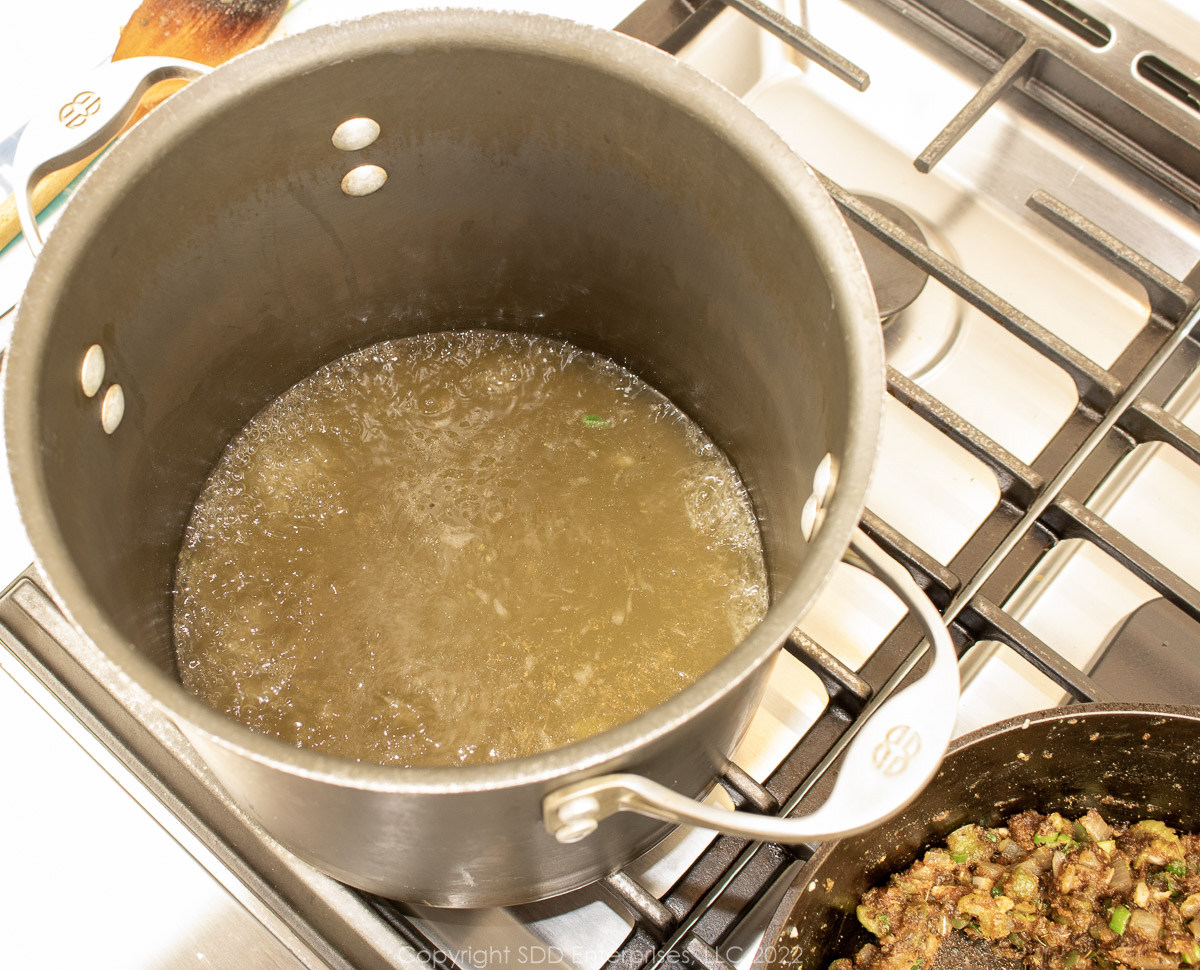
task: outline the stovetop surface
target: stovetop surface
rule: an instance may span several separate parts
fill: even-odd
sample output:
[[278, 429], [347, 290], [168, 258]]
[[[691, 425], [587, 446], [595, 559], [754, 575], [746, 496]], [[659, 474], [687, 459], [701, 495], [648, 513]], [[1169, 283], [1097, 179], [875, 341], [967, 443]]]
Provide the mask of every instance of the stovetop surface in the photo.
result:
[[[1038, 190], [1108, 232], [1178, 280], [1187, 277], [1200, 256], [1200, 224], [1194, 204], [1136, 162], [1066, 125], [1046, 85], [1004, 95], [926, 175], [912, 163], [1009, 55], [897, 11], [910, 6], [951, 16], [967, 2], [909, 3], [905, 0], [788, 0], [783, 11], [871, 74], [865, 93], [810, 65], [734, 11], [725, 11], [683, 50], [683, 57], [739, 94], [826, 178], [851, 220], [871, 221], [842, 190], [896, 202], [917, 219], [932, 252], [970, 275], [929, 281], [913, 306], [888, 323], [889, 385], [880, 458], [868, 500], [868, 524], [957, 616], [956, 637], [966, 650], [959, 730], [1069, 700], [1121, 696], [1086, 677], [1094, 658], [1127, 615], [1165, 593], [1193, 620], [1200, 615], [1200, 474], [1200, 385], [1195, 344], [1186, 340], [1132, 410], [1080, 396], [1121, 397], [1182, 318], [1152, 308], [1144, 288], [1095, 246], [1078, 242], [1028, 205]], [[29, 890], [16, 899], [18, 964], [75, 965], [56, 910], [65, 871], [89, 904], [82, 932], [91, 965], [204, 966], [277, 966], [411, 965], [415, 955], [477, 967], [511, 963], [594, 967], [615, 950], [630, 967], [652, 965], [680, 952], [707, 966], [718, 941], [729, 961], [753, 953], [755, 916], [801, 864], [777, 846], [752, 850], [685, 830], [623, 874], [668, 903], [665, 929], [631, 916], [614, 881], [536, 906], [466, 913], [394, 908], [338, 887], [241, 827], [165, 717], [130, 692], [27, 577], [0, 600], [1, 650], [0, 754], [18, 795], [0, 810]], [[808, 666], [785, 653], [737, 761], [754, 779], [783, 794], [805, 789], [805, 777], [850, 720]], [[874, 581], [846, 566], [803, 624], [803, 632], [879, 691], [916, 644], [894, 629], [903, 611]], [[1166, 0], [1076, 4], [1109, 24], [1129, 22], [1183, 50], [1200, 50], [1200, 28]], [[0, 494], [0, 566], [13, 576], [33, 558], [8, 494]], [[1087, 47], [1019, 0], [979, 0], [1027, 18], [1076, 58]], [[1041, 498], [1048, 504], [1024, 542], [990, 573], [990, 556]], [[289, 15], [289, 31], [327, 18], [332, 4], [306, 0]], [[615, 25], [632, 3], [588, 5], [587, 20]], [[124, 750], [149, 724], [159, 736], [144, 753]], [[1158, 53], [1196, 75], [1198, 65], [1164, 46]], [[379, 6], [365, 1], [335, 8], [343, 17]], [[294, 900], [311, 895], [321, 902], [297, 914]], [[1105, 433], [1104, 414], [1120, 414], [1119, 428]]]

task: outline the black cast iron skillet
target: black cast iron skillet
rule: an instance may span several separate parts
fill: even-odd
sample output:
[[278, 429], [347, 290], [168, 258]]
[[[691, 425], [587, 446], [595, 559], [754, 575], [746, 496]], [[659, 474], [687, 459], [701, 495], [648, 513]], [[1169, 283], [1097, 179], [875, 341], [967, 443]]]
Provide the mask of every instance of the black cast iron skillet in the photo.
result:
[[[1058, 811], [1071, 817], [1094, 807], [1110, 822], [1127, 823], [1151, 817], [1188, 831], [1200, 831], [1200, 707], [1107, 704], [1082, 705], [1039, 712], [1005, 721], [968, 734], [954, 742], [937, 776], [907, 810], [873, 831], [821, 846], [788, 891], [767, 930], [752, 970], [824, 970], [833, 959], [852, 955], [871, 938], [855, 919], [855, 907], [862, 894], [913, 862], [955, 828], [971, 822], [992, 826], [1011, 814], [1027, 810]], [[1020, 968], [1020, 962], [1001, 959], [956, 932], [944, 946], [932, 970]]]

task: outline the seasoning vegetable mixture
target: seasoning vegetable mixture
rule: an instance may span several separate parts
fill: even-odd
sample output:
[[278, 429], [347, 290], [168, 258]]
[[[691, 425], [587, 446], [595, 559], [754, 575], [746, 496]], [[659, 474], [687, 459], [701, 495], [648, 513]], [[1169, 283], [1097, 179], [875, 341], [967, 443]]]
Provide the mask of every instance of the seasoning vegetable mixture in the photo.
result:
[[1009, 818], [1005, 826], [987, 829], [969, 824], [949, 834], [944, 848], [933, 848], [907, 870], [892, 876], [887, 885], [867, 892], [857, 910], [858, 920], [878, 941], [863, 947], [853, 958], [833, 961], [829, 970], [930, 970], [944, 938], [957, 928], [977, 940], [988, 940], [997, 952], [1038, 970], [1089, 970], [1093, 968], [1131, 968], [1135, 970], [1170, 970], [1200, 963], [1200, 835], [1180, 835], [1161, 821], [1143, 820], [1127, 827], [1110, 825], [1092, 809], [1076, 821], [1029, 811]]

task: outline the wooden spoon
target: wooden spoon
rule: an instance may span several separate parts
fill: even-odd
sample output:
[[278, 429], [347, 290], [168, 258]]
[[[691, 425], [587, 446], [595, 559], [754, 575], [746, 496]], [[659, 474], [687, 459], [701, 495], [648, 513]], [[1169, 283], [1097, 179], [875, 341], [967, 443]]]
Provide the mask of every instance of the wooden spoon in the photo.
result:
[[[177, 57], [215, 66], [263, 42], [276, 27], [287, 5], [287, 0], [144, 0], [122, 29], [119, 41], [112, 56], [113, 60], [146, 55]], [[99, 152], [43, 178], [33, 194], [34, 211], [39, 212], [91, 163]], [[150, 90], [125, 128], [130, 127], [164, 99], [188, 82], [179, 80], [161, 82]], [[0, 248], [6, 246], [20, 231], [14, 198], [10, 196], [0, 203]]]

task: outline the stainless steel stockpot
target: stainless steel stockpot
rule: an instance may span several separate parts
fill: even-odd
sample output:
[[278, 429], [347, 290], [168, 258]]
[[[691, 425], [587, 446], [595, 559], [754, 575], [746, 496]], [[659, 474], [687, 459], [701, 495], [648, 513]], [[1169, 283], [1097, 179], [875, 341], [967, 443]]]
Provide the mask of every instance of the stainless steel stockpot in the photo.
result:
[[[737, 99], [670, 57], [628, 38], [544, 17], [442, 11], [384, 15], [297, 35], [232, 61], [188, 87], [128, 133], [86, 181], [42, 253], [20, 308], [6, 372], [7, 437], [18, 501], [45, 576], [66, 614], [175, 719], [233, 797], [291, 850], [344, 882], [396, 898], [446, 906], [502, 905], [562, 893], [617, 869], [684, 820], [754, 837], [796, 841], [863, 829], [903, 806], [935, 771], [952, 729], [958, 673], [946, 632], [909, 577], [856, 532], [876, 447], [884, 391], [880, 331], [867, 278], [849, 231], [812, 172]], [[766, 619], [714, 669], [667, 703], [605, 734], [534, 757], [471, 768], [411, 769], [352, 763], [253, 734], [183, 691], [175, 675], [170, 624], [173, 566], [194, 498], [227, 441], [259, 408], [320, 365], [359, 346], [416, 332], [478, 326], [543, 332], [614, 357], [666, 393], [706, 429], [743, 473], [759, 515], [772, 590]], [[693, 801], [711, 788], [748, 725], [778, 650], [844, 556], [883, 577], [921, 618], [935, 647], [929, 673], [879, 706], [848, 749], [834, 793], [815, 814], [787, 820], [710, 809]], [[111, 92], [90, 81], [104, 102], [91, 135], [34, 125], [17, 163], [32, 181], [46, 153], [67, 158], [118, 125], [123, 103], [153, 78], [194, 74], [192, 67], [155, 60], [127, 68]], [[331, 136], [348, 119], [366, 119], [351, 127], [350, 144]]]

